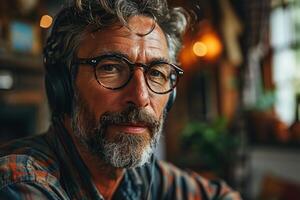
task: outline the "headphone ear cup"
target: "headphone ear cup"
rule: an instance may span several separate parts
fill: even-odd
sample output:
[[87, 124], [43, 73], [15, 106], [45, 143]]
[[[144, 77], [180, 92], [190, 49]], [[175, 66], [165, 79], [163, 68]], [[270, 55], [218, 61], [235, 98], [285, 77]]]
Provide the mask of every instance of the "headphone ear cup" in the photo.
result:
[[65, 114], [63, 113], [69, 114], [71, 113], [72, 103], [72, 97], [70, 77], [69, 72], [68, 73], [66, 67], [62, 66], [56, 66], [58, 65], [54, 66], [50, 66], [46, 68], [45, 83], [46, 91], [50, 108], [53, 114], [56, 115]]
[[177, 88], [174, 88], [169, 97], [166, 107], [167, 112], [168, 112], [172, 109], [171, 108], [173, 105], [175, 101], [177, 92], [176, 89]]

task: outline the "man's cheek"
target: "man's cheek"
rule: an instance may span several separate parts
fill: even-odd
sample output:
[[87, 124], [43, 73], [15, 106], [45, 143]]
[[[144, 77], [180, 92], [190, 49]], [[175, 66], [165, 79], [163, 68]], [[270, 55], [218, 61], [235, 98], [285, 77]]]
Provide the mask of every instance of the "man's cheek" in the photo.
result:
[[153, 99], [153, 107], [156, 114], [156, 119], [159, 120], [164, 113], [166, 109], [168, 100], [168, 96], [157, 96], [157, 97]]

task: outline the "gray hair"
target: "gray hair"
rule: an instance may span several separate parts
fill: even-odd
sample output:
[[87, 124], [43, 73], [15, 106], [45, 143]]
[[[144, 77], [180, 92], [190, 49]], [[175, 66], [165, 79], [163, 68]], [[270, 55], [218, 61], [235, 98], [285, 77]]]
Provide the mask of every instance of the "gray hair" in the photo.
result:
[[156, 22], [163, 31], [166, 37], [169, 49], [169, 54], [172, 62], [176, 62], [176, 58], [181, 46], [181, 38], [186, 29], [188, 22], [188, 16], [183, 8], [175, 8], [169, 9], [166, 0], [73, 0], [57, 14], [53, 28], [44, 50], [44, 54], [45, 62], [52, 64], [60, 63], [69, 67], [78, 48], [83, 35], [87, 32], [87, 27], [93, 27], [96, 29], [100, 29], [110, 25], [115, 22], [120, 22], [125, 26], [131, 16], [140, 15], [146, 15], [154, 18]]

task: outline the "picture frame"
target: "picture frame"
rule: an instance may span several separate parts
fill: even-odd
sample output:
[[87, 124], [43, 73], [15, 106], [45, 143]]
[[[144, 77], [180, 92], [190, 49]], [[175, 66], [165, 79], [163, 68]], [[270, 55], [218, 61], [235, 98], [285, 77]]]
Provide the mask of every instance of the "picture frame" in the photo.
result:
[[31, 23], [15, 20], [10, 21], [8, 28], [9, 30], [9, 42], [10, 50], [15, 53], [28, 54], [33, 55], [37, 55], [41, 53], [41, 34], [40, 30], [38, 26], [32, 23]]

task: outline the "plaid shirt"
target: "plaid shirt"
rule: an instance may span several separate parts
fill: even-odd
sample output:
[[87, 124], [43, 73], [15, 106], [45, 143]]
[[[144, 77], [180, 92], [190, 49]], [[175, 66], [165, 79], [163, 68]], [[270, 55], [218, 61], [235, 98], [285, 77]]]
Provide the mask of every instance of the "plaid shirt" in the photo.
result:
[[[92, 181], [91, 176], [85, 165], [82, 161], [76, 149], [67, 134], [57, 128], [52, 127], [46, 134], [19, 140], [11, 143], [0, 148], [0, 199], [19, 200], [36, 199], [43, 200], [48, 199], [55, 200], [59, 199], [64, 200], [88, 200], [86, 199], [100, 200], [104, 199]], [[146, 164], [145, 166], [132, 169], [127, 169], [123, 178], [117, 190], [114, 195], [113, 199], [131, 200], [150, 199], [202, 200], [210, 199], [235, 200], [241, 199], [238, 193], [231, 190], [225, 183], [216, 181], [211, 182], [192, 172], [185, 172], [166, 162], [156, 160], [151, 164]]]

